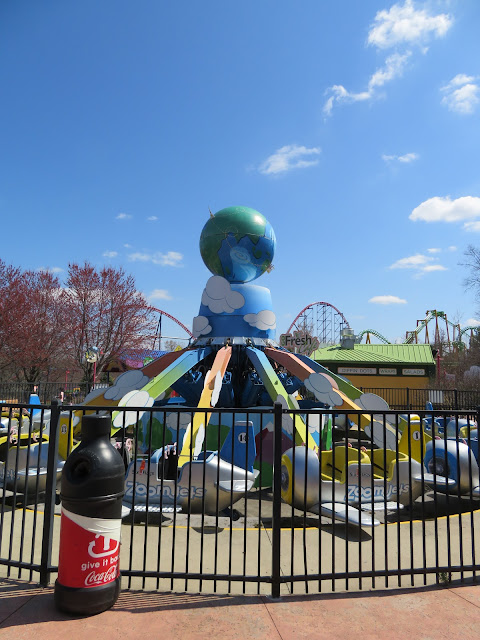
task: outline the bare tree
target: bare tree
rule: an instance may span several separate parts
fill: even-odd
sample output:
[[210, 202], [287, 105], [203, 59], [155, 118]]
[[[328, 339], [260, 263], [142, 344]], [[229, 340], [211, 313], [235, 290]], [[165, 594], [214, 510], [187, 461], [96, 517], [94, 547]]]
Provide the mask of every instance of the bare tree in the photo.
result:
[[122, 268], [104, 267], [99, 270], [86, 261], [83, 265], [70, 264], [67, 277], [65, 295], [70, 337], [69, 353], [72, 360], [83, 370], [85, 379], [91, 384], [93, 380], [92, 365], [86, 359], [86, 353], [98, 348], [96, 366], [98, 370], [125, 349], [144, 348], [147, 337], [153, 334], [155, 326], [154, 316], [143, 295], [137, 291], [134, 277], [126, 274]]
[[468, 274], [464, 281], [464, 285], [467, 289], [475, 291], [474, 292], [477, 303], [480, 303], [480, 249], [470, 244], [465, 251], [464, 254], [466, 261], [460, 264], [468, 269]]
[[25, 380], [32, 383], [38, 381], [43, 375], [48, 379], [50, 373], [58, 369], [66, 354], [66, 346], [69, 336], [66, 320], [66, 310], [64, 302], [64, 292], [61, 287], [59, 279], [51, 273], [44, 271], [37, 272], [27, 271], [23, 275], [27, 304], [25, 316], [21, 324], [20, 330], [17, 329], [17, 351], [16, 362], [21, 369]]
[[5, 371], [13, 363], [16, 354], [12, 352], [11, 346], [12, 336], [12, 330], [18, 326], [26, 312], [25, 305], [26, 300], [24, 288], [22, 285], [22, 274], [21, 270], [5, 263], [0, 259], [0, 370]]
[[164, 345], [164, 349], [167, 351], [175, 351], [178, 347], [182, 348], [179, 342], [173, 339], [165, 339]]
[[44, 377], [48, 378], [49, 373], [56, 367], [64, 351], [64, 344], [67, 336], [62, 299], [62, 292], [59, 280], [49, 272], [22, 271], [17, 268], [5, 265], [2, 261], [0, 265], [0, 367], [7, 368], [18, 379], [33, 383]]

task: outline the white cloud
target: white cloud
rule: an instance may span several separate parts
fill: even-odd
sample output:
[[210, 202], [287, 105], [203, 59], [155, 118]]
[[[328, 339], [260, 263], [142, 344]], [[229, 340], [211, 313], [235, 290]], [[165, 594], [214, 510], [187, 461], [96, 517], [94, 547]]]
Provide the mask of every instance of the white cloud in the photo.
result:
[[323, 112], [325, 116], [330, 116], [335, 102], [336, 103], [350, 103], [364, 101], [371, 98], [371, 94], [367, 91], [356, 93], [347, 91], [343, 85], [334, 85], [328, 89], [327, 89], [325, 93], [330, 95], [323, 108]]
[[421, 271], [425, 272], [446, 271], [448, 269], [442, 265], [438, 264], [434, 264], [432, 265], [426, 265]]
[[157, 221], [158, 219], [158, 217], [156, 216], [149, 216], [147, 219], [147, 221]]
[[412, 0], [406, 0], [404, 5], [396, 4], [389, 8], [377, 12], [367, 38], [367, 43], [381, 49], [385, 49], [403, 44], [414, 45], [422, 45], [431, 37], [441, 37], [445, 35], [453, 23], [453, 18], [447, 14], [431, 15], [427, 9], [415, 9]]
[[[326, 90], [327, 98], [323, 108], [324, 117], [330, 116], [335, 104], [360, 102], [376, 98], [379, 89], [389, 82], [402, 75], [408, 60], [412, 54], [412, 47], [419, 47], [423, 54], [427, 52], [426, 44], [432, 37], [437, 38], [445, 35], [453, 23], [452, 17], [445, 13], [433, 14], [424, 8], [417, 10], [411, 0], [405, 0], [404, 4], [396, 3], [390, 9], [378, 11], [370, 28], [367, 39], [367, 44], [376, 47], [380, 50], [397, 49], [386, 58], [384, 65], [375, 71], [371, 76], [368, 82], [367, 90], [357, 93], [349, 91], [342, 85], [334, 85]], [[392, 158], [401, 162], [411, 162], [414, 158], [409, 158], [408, 155], [400, 157], [396, 156]]]
[[394, 263], [388, 268], [392, 269], [405, 269], [422, 267], [434, 259], [426, 256], [422, 254], [415, 254], [415, 255], [407, 257], [400, 259]]
[[106, 250], [102, 255], [103, 257], [112, 258], [118, 256], [118, 252], [114, 251], [110, 251]]
[[267, 310], [263, 310], [255, 314], [250, 313], [244, 316], [244, 320], [251, 326], [256, 328], [260, 330], [267, 330], [276, 328], [276, 317], [273, 311]]
[[371, 97], [374, 91], [377, 87], [381, 87], [386, 83], [401, 75], [403, 72], [404, 67], [411, 54], [409, 51], [403, 54], [394, 53], [387, 58], [385, 62], [385, 66], [376, 71], [371, 77], [368, 84], [368, 92]]
[[369, 303], [386, 305], [397, 304], [406, 304], [407, 301], [396, 296], [390, 295], [382, 295], [378, 296], [375, 296], [368, 300]]
[[163, 289], [156, 289], [152, 291], [152, 293], [148, 296], [148, 300], [152, 301], [153, 300], [170, 300], [173, 298], [172, 297], [167, 290]]
[[41, 266], [36, 269], [37, 272], [42, 272], [54, 274], [60, 273], [64, 271], [65, 270], [59, 267], [47, 267]]
[[480, 227], [475, 219], [480, 217], [480, 197], [466, 196], [452, 200], [449, 196], [441, 197], [436, 196], [423, 202], [413, 210], [409, 217], [413, 221], [421, 220], [429, 223], [434, 222], [464, 222], [463, 228], [467, 231], [479, 231]]
[[412, 162], [418, 159], [418, 154], [414, 152], [412, 152], [402, 155], [391, 155], [383, 154], [382, 157], [383, 160], [388, 163], [398, 162], [403, 164], [407, 164]]
[[299, 145], [292, 144], [282, 147], [264, 161], [259, 168], [259, 172], [266, 175], [283, 173], [298, 168], [304, 168], [318, 164], [318, 160], [314, 156], [320, 155], [321, 149], [317, 147], [309, 148]]
[[124, 220], [131, 219], [132, 217], [132, 215], [125, 213], [119, 213], [116, 217], [116, 219], [120, 220]]
[[185, 431], [189, 426], [191, 422], [192, 414], [187, 412], [183, 412], [179, 413], [170, 412], [166, 414], [166, 419], [165, 423], [166, 427], [173, 433], [180, 431]]
[[[93, 399], [98, 397], [103, 396], [105, 389], [103, 388], [99, 388], [101, 389], [92, 389], [86, 396], [84, 400], [84, 403], [90, 403]], [[78, 424], [78, 419], [77, 422]]]
[[421, 254], [415, 254], [415, 255], [403, 258], [390, 265], [389, 269], [411, 269], [415, 271], [414, 277], [420, 277], [426, 273], [438, 271], [446, 271], [447, 268], [435, 262], [436, 258], [435, 258]]
[[[377, 443], [380, 444], [382, 440], [386, 440], [388, 437], [388, 432], [385, 434], [382, 427], [384, 418], [388, 422], [394, 424], [396, 419], [395, 415], [386, 413], [390, 408], [386, 400], [372, 393], [363, 393], [360, 397], [355, 400], [355, 404], [366, 412], [370, 413], [374, 413], [373, 419], [377, 421], [377, 428], [375, 428], [375, 424], [366, 426], [366, 433], [377, 439]], [[383, 446], [390, 448], [394, 447], [394, 442], [391, 443], [385, 443]], [[374, 412], [382, 412], [376, 414]], [[389, 444], [393, 446], [388, 447]]]
[[479, 326], [480, 326], [480, 320], [473, 318], [471, 318], [466, 321], [465, 325], [462, 325], [462, 327]]
[[[138, 408], [143, 407], [147, 408], [152, 406], [154, 402], [154, 398], [151, 397], [147, 391], [136, 390], [132, 390], [123, 397], [118, 404], [119, 407], [133, 407]], [[135, 410], [131, 411], [119, 412], [113, 421], [113, 426], [120, 429], [124, 424], [125, 427], [136, 424], [139, 419], [143, 416], [144, 412], [140, 410], [138, 411]]]
[[466, 84], [469, 84], [476, 80], [476, 76], [468, 76], [465, 74], [457, 74], [446, 86], [442, 88], [442, 90], [449, 91], [453, 90], [458, 87], [462, 86]]
[[451, 246], [449, 246], [447, 250], [451, 252], [453, 252], [457, 251], [457, 247], [453, 245]]
[[402, 74], [406, 63], [412, 53], [407, 52], [403, 54], [394, 53], [386, 59], [384, 67], [380, 68], [370, 77], [367, 90], [362, 92], [356, 93], [347, 91], [342, 85], [334, 85], [324, 92], [329, 96], [323, 108], [323, 112], [326, 117], [331, 115], [334, 104], [349, 103], [359, 102], [369, 100], [375, 97], [377, 89]]
[[231, 313], [235, 310], [244, 306], [245, 300], [242, 294], [231, 289], [230, 283], [224, 278], [220, 276], [212, 276], [207, 282], [203, 292], [201, 301], [203, 305], [207, 306], [213, 313]]
[[445, 86], [440, 89], [445, 94], [442, 100], [442, 104], [446, 105], [449, 110], [464, 115], [472, 114], [480, 101], [480, 86], [478, 83], [478, 78], [474, 76], [468, 76], [464, 74], [458, 74]]
[[340, 406], [343, 401], [340, 395], [334, 390], [330, 381], [326, 376], [319, 373], [312, 373], [305, 379], [304, 384], [306, 389], [313, 393], [318, 401], [330, 406]]
[[426, 250], [428, 251], [426, 252], [433, 254], [440, 253], [442, 250], [439, 248], [430, 248]]
[[120, 400], [128, 393], [132, 391], [141, 389], [143, 387], [149, 382], [150, 378], [143, 374], [142, 370], [132, 370], [121, 374], [115, 381], [114, 385], [107, 389], [104, 394], [104, 398], [108, 400]]
[[170, 251], [165, 254], [158, 252], [151, 254], [138, 252], [130, 254], [128, 257], [130, 261], [151, 262], [154, 264], [164, 266], [172, 266], [176, 267], [181, 266], [180, 264], [183, 258], [182, 254], [174, 251]]
[[193, 336], [197, 338], [202, 335], [206, 335], [212, 331], [212, 327], [209, 323], [209, 319], [205, 316], [198, 316], [193, 318], [192, 329]]
[[466, 222], [463, 226], [464, 229], [469, 232], [479, 232], [480, 230], [480, 221], [476, 221], [472, 222]]

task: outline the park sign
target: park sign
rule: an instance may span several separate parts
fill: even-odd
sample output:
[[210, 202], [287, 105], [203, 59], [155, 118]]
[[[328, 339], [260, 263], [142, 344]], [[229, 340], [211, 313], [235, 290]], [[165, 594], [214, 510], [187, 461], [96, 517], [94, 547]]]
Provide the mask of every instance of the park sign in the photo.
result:
[[85, 360], [89, 363], [97, 363], [99, 350], [97, 347], [92, 347], [86, 351], [85, 356]]
[[307, 332], [303, 330], [297, 330], [292, 333], [294, 334], [286, 333], [280, 335], [280, 346], [285, 348], [293, 352], [309, 356], [317, 349], [318, 349], [320, 344], [317, 337], [313, 337]]

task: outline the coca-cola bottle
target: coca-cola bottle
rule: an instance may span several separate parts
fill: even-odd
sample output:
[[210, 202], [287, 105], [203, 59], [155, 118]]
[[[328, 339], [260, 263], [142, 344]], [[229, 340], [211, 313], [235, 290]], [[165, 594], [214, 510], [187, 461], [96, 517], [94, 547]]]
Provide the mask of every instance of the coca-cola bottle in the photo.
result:
[[55, 583], [55, 605], [62, 611], [77, 615], [91, 615], [108, 609], [116, 602], [120, 589], [120, 573], [119, 568], [121, 519], [125, 469], [122, 457], [110, 442], [111, 418], [106, 415], [95, 414], [83, 416], [80, 445], [68, 456], [62, 473], [60, 497], [62, 502], [58, 577]]

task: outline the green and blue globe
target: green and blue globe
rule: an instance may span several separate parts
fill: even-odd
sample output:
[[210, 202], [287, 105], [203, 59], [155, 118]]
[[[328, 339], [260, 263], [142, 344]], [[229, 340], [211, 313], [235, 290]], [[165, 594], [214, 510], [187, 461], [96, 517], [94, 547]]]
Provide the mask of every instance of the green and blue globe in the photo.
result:
[[255, 279], [271, 268], [276, 242], [275, 235], [272, 227], [263, 215], [257, 211], [248, 207], [232, 206], [221, 210], [209, 218], [203, 229], [200, 238], [200, 250], [203, 261], [209, 270], [215, 275], [220, 275], [232, 283], [245, 283]]

